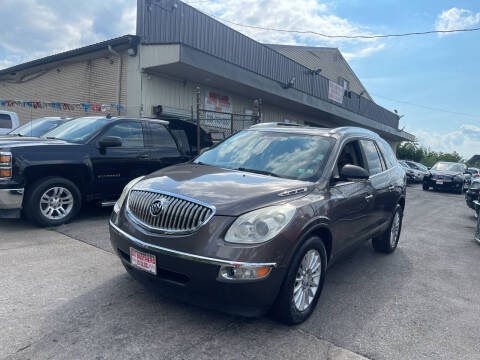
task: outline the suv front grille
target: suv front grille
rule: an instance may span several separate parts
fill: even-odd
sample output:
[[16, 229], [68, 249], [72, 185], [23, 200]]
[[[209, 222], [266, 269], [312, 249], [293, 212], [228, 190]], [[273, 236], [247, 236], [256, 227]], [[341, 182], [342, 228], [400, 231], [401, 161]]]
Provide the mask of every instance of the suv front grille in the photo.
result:
[[132, 190], [129, 195], [127, 205], [129, 214], [135, 222], [151, 230], [166, 233], [176, 234], [183, 233], [192, 233], [208, 222], [215, 213], [214, 207], [196, 200], [179, 195], [165, 192], [155, 192], [144, 190]]

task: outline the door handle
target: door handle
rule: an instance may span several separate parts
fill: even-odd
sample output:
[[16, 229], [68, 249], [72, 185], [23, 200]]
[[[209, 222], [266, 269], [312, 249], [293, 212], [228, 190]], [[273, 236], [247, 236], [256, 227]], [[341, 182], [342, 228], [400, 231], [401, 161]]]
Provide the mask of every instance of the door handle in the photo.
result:
[[151, 157], [148, 155], [140, 155], [136, 157], [138, 158], [136, 159], [148, 159]]
[[374, 195], [370, 194], [371, 195], [365, 196], [365, 199], [367, 202], [373, 199]]

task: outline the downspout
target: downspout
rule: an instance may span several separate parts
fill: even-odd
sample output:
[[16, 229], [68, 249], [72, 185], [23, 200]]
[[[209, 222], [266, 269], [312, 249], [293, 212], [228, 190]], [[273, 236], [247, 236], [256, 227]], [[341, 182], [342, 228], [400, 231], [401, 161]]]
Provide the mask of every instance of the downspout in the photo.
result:
[[117, 115], [120, 115], [120, 111], [121, 91], [121, 85], [122, 65], [122, 56], [117, 52], [113, 49], [111, 45], [108, 45], [108, 51], [112, 54], [118, 57], [118, 61], [117, 80], [117, 91], [116, 95], [117, 101]]

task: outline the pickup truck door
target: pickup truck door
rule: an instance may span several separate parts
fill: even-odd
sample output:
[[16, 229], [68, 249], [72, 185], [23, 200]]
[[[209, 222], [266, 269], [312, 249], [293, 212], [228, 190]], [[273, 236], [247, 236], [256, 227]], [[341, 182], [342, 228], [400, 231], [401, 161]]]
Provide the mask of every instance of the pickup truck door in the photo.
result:
[[187, 155], [187, 151], [183, 150], [181, 146], [179, 146], [168, 129], [163, 124], [152, 121], [145, 122], [148, 127], [148, 146], [150, 150], [149, 171], [153, 172], [165, 167], [188, 161], [192, 156]]
[[[142, 121], [128, 120], [122, 120], [114, 123], [103, 132], [92, 144], [92, 162], [94, 171], [95, 181], [93, 192], [95, 197], [109, 200], [113, 200], [120, 195], [125, 185], [131, 180], [137, 177], [148, 174], [150, 171], [149, 165], [150, 155], [149, 149], [145, 145], [144, 127]], [[122, 141], [122, 145], [118, 147], [111, 147], [103, 149], [98, 146], [98, 141], [105, 136], [114, 136], [119, 137]]]

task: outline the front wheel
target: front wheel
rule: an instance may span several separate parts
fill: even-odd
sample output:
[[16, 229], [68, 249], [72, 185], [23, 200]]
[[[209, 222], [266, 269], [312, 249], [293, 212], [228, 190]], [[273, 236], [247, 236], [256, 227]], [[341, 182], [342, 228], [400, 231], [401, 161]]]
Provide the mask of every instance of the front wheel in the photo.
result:
[[424, 191], [428, 191], [429, 190], [429, 186], [427, 184], [423, 183], [423, 189]]
[[286, 277], [274, 306], [273, 313], [277, 319], [288, 325], [293, 325], [301, 323], [307, 319], [313, 311], [317, 303], [324, 284], [327, 259], [326, 251], [323, 241], [318, 237], [314, 236], [307, 240], [296, 253], [288, 270]]
[[388, 229], [381, 235], [372, 239], [372, 245], [375, 251], [379, 252], [388, 253], [392, 253], [397, 248], [401, 231], [402, 222], [403, 218], [403, 211], [401, 206], [397, 204], [392, 220]]
[[57, 226], [66, 223], [76, 216], [81, 206], [81, 195], [79, 189], [74, 183], [67, 179], [58, 177], [50, 177], [42, 179], [31, 185], [27, 191], [24, 209], [26, 217], [42, 227]]

